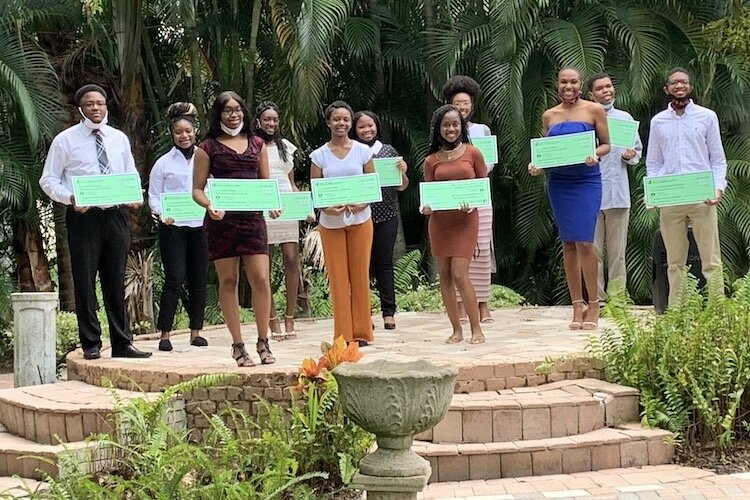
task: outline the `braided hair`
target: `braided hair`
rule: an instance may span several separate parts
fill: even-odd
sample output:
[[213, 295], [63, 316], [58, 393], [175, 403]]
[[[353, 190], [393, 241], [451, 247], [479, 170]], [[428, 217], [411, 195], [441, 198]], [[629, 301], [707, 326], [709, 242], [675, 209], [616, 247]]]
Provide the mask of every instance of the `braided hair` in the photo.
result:
[[269, 100], [259, 103], [255, 110], [255, 115], [252, 125], [254, 134], [260, 137], [266, 142], [273, 141], [276, 145], [282, 161], [287, 162], [288, 160], [288, 156], [280, 130], [280, 126], [278, 126], [272, 135], [264, 131], [260, 125], [260, 119], [262, 114], [269, 109], [275, 111], [280, 117], [281, 113], [277, 105], [272, 101]]

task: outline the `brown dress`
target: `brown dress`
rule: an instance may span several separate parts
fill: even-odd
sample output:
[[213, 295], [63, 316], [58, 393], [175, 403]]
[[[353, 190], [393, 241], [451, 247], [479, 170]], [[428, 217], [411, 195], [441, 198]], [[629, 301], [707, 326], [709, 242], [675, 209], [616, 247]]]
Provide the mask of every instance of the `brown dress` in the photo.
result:
[[[453, 257], [472, 258], [477, 247], [479, 221], [477, 209], [467, 214], [460, 210], [434, 211], [429, 219], [428, 231], [433, 255], [437, 257]], [[467, 145], [464, 153], [459, 157], [449, 161], [438, 159], [436, 154], [431, 154], [425, 159], [424, 170], [424, 178], [426, 182], [439, 181], [472, 179], [486, 177], [487, 171], [483, 156], [478, 149], [471, 145]]]

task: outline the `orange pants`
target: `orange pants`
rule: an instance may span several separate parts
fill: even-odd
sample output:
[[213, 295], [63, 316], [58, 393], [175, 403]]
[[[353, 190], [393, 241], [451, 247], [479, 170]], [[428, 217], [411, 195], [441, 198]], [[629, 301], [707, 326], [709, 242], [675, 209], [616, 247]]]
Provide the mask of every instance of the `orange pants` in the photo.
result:
[[369, 219], [364, 223], [337, 229], [329, 229], [319, 226], [325, 261], [330, 286], [334, 323], [334, 339], [342, 336], [348, 342], [363, 340], [370, 342], [373, 340], [370, 303], [369, 271], [370, 257], [373, 235], [373, 221]]

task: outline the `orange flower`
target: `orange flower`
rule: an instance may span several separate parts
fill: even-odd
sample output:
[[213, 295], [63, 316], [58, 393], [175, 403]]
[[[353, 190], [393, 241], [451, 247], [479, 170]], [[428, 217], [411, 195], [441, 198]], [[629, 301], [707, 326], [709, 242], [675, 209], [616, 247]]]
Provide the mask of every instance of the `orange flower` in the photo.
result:
[[327, 352], [324, 358], [327, 358], [326, 368], [330, 371], [343, 362], [357, 362], [364, 356], [359, 350], [358, 342], [352, 342], [347, 345], [346, 341], [342, 337], [338, 337]]
[[326, 367], [326, 359], [323, 355], [317, 362], [311, 358], [304, 359], [299, 370], [301, 376], [311, 380], [320, 378], [324, 378], [321, 374], [322, 370]]

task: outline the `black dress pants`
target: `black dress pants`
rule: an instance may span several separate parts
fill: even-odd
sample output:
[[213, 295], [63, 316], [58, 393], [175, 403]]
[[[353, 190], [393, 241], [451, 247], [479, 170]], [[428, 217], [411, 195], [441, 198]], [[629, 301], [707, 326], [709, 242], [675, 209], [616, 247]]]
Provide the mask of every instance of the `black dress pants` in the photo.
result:
[[160, 331], [171, 331], [180, 293], [185, 282], [187, 286], [187, 299], [184, 304], [190, 321], [189, 326], [191, 330], [199, 330], [203, 328], [206, 293], [208, 259], [207, 242], [203, 228], [182, 227], [159, 223], [159, 237], [161, 253], [165, 277], [156, 329]]
[[108, 209], [92, 208], [83, 213], [76, 212], [72, 207], [68, 207], [66, 215], [76, 306], [80, 341], [84, 349], [96, 346], [101, 347], [101, 329], [97, 316], [98, 303], [96, 295], [96, 277], [99, 273], [104, 305], [108, 320], [110, 337], [113, 349], [131, 344], [132, 338], [126, 313], [124, 284], [126, 261], [130, 246], [130, 236], [125, 209], [116, 207]]
[[373, 241], [371, 255], [371, 275], [376, 279], [376, 286], [380, 297], [382, 316], [393, 316], [396, 311], [396, 303], [393, 266], [393, 256], [398, 227], [398, 217], [394, 217], [383, 222], [374, 223]]

